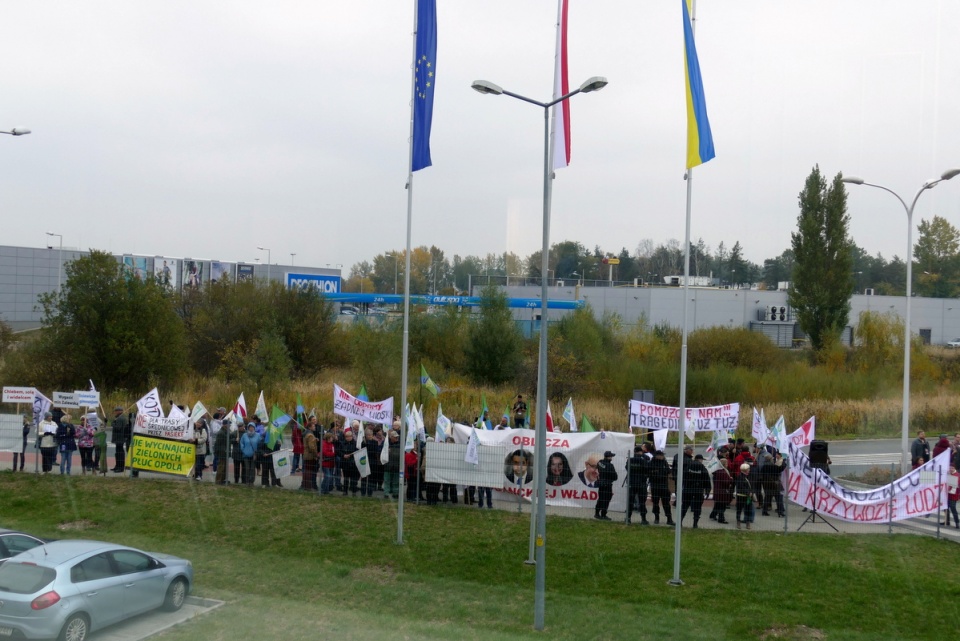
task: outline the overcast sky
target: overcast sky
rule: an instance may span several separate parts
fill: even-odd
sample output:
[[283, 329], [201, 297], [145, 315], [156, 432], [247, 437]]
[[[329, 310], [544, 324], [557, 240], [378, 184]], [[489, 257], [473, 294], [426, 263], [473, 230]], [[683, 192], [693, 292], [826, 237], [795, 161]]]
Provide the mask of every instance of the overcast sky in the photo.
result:
[[[273, 262], [344, 267], [405, 245], [413, 0], [117, 1], [6, 3], [0, 45], [0, 128], [30, 127], [29, 137], [0, 136], [0, 244], [44, 247], [46, 230], [62, 234], [64, 245], [126, 253], [243, 261], [266, 257], [256, 246], [270, 247]], [[758, 263], [787, 249], [796, 223], [798, 193], [815, 163], [829, 178], [840, 171], [891, 187], [909, 201], [925, 180], [960, 164], [958, 3], [939, 0], [701, 0], [697, 5], [696, 36], [717, 157], [693, 172], [693, 235], [712, 247], [741, 241], [747, 258]], [[432, 145], [433, 166], [414, 174], [413, 246], [437, 244], [450, 256], [512, 251], [524, 256], [541, 247], [542, 111], [512, 98], [480, 95], [469, 88], [474, 79], [487, 79], [520, 94], [547, 100], [552, 92], [557, 0], [438, 0], [438, 61]], [[555, 180], [551, 240], [573, 240], [612, 251], [683, 238], [685, 130], [681, 0], [570, 0], [569, 57], [571, 87], [596, 74], [610, 79], [605, 90], [572, 99], [572, 163]], [[849, 187], [852, 239], [873, 254], [905, 256], [906, 216], [891, 195], [866, 187]], [[960, 227], [959, 178], [922, 196], [913, 222], [939, 214]]]

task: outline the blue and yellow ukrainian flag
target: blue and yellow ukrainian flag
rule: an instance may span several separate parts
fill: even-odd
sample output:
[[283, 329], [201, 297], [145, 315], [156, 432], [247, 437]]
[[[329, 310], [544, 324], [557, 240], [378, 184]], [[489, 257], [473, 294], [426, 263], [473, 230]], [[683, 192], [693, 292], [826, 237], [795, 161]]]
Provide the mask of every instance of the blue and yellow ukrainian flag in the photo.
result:
[[705, 98], [690, 14], [690, 0], [681, 0], [683, 16], [686, 100], [688, 129], [686, 167], [689, 169], [709, 161], [715, 157], [714, 145], [706, 108]]

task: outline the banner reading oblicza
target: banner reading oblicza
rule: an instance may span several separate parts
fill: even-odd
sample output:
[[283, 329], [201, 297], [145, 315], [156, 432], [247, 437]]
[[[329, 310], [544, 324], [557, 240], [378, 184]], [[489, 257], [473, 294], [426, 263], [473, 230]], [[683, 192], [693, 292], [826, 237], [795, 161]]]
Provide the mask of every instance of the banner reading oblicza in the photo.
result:
[[180, 476], [186, 476], [191, 475], [195, 464], [195, 446], [190, 443], [148, 437], [140, 435], [134, 435], [131, 448], [132, 467], [136, 470], [162, 473]]
[[389, 425], [393, 423], [393, 398], [375, 402], [365, 401], [350, 394], [334, 383], [334, 413], [351, 420]]

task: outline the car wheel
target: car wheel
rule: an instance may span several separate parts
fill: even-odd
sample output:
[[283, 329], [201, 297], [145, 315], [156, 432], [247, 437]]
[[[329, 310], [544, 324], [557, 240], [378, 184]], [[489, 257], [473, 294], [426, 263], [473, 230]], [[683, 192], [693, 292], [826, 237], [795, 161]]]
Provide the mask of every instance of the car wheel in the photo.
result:
[[59, 641], [86, 641], [89, 631], [89, 623], [85, 615], [80, 614], [76, 614], [68, 618], [59, 636]]
[[167, 611], [176, 611], [180, 609], [185, 601], [187, 594], [187, 581], [182, 578], [178, 578], [172, 582], [167, 591], [163, 607]]

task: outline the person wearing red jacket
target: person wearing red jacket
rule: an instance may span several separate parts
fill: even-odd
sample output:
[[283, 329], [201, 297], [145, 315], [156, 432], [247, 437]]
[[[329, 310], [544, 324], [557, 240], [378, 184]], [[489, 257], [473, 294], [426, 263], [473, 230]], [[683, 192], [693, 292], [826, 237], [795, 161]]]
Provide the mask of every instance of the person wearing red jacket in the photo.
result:
[[946, 521], [944, 525], [950, 526], [950, 515], [952, 514], [955, 528], [960, 530], [960, 518], [958, 518], [957, 503], [960, 498], [960, 475], [952, 464], [949, 469], [949, 474], [956, 482], [953, 488], [949, 489], [948, 494], [948, 503], [946, 513]]
[[728, 450], [723, 446], [718, 453], [718, 458], [721, 468], [713, 473], [713, 492], [714, 506], [709, 518], [723, 524], [729, 523], [725, 518], [725, 512], [732, 502], [733, 496], [732, 488], [734, 475], [731, 471], [731, 463]]
[[334, 486], [334, 475], [336, 455], [336, 449], [334, 443], [334, 434], [328, 431], [324, 436], [321, 451], [321, 457], [322, 479], [320, 489], [321, 495], [330, 494]]
[[949, 440], [946, 434], [941, 434], [938, 441], [933, 450], [932, 456], [933, 460], [943, 452], [951, 449]]
[[302, 427], [296, 421], [292, 421], [292, 451], [293, 449], [292, 473], [296, 473], [301, 471], [301, 460], [304, 453], [304, 432]]

